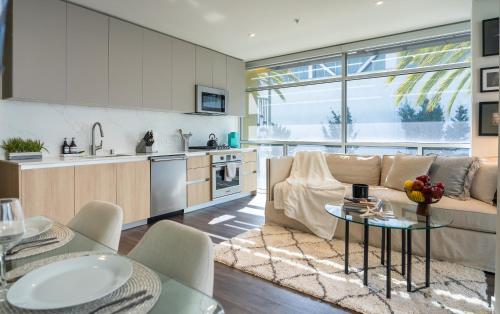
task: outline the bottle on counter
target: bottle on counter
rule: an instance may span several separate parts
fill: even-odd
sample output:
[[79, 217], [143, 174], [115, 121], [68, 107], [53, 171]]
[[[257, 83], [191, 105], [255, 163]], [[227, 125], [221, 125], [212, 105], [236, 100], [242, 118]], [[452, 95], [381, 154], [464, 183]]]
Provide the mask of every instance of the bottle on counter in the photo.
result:
[[70, 152], [70, 147], [67, 142], [67, 138], [64, 138], [64, 142], [62, 146], [62, 153], [65, 154], [69, 154]]
[[75, 138], [73, 136], [71, 143], [69, 147], [69, 150], [71, 154], [75, 154], [78, 153], [78, 148], [75, 142]]

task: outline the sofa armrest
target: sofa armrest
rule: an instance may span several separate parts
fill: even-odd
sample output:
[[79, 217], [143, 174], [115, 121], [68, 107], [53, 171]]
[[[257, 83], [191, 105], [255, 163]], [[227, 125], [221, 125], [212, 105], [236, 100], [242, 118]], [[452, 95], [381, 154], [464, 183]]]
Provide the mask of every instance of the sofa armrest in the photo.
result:
[[266, 199], [269, 201], [273, 201], [273, 191], [275, 184], [283, 181], [289, 177], [293, 161], [293, 157], [275, 157], [266, 159], [266, 177], [267, 195]]

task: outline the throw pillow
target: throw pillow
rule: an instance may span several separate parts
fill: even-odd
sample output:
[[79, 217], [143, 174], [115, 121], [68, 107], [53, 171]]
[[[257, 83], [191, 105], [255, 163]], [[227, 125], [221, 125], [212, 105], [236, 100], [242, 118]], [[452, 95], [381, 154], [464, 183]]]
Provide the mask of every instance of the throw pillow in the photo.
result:
[[416, 156], [399, 154], [395, 156], [393, 163], [385, 181], [384, 186], [394, 189], [403, 191], [404, 189], [403, 185], [405, 180], [413, 180], [417, 177], [421, 175], [427, 174], [436, 156]]
[[438, 156], [432, 164], [429, 171], [429, 175], [433, 183], [439, 182], [443, 182], [445, 185], [444, 195], [450, 197], [462, 200], [466, 200], [470, 198], [470, 187], [472, 179], [477, 169], [477, 158], [462, 156]]
[[471, 196], [474, 198], [492, 205], [494, 202], [495, 196], [497, 189], [497, 177], [498, 167], [497, 162], [493, 162], [481, 159], [479, 163], [479, 168], [472, 182], [471, 189]]
[[326, 154], [325, 156], [329, 168], [334, 178], [344, 183], [359, 183], [371, 185], [379, 185], [381, 166], [381, 160], [380, 156], [362, 156], [350, 155]]

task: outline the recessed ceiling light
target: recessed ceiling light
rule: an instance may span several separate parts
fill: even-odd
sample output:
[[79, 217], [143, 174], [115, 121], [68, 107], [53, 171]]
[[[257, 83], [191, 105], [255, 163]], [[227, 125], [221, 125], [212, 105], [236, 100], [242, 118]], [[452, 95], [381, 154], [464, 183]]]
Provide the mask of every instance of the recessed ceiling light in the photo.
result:
[[254, 33], [249, 33], [248, 37], [249, 36], [251, 38], [255, 37], [257, 35]]
[[384, 2], [385, 1], [377, 1], [375, 4], [378, 6], [382, 5]]

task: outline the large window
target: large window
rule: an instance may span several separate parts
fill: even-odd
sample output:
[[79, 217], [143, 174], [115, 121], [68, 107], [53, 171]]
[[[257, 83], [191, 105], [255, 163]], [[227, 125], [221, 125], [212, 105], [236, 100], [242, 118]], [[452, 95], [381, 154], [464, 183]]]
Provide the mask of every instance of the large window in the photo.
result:
[[299, 150], [312, 149], [340, 153], [367, 154], [394, 154], [398, 152], [417, 154], [469, 155], [470, 149], [471, 125], [471, 72], [470, 68], [471, 50], [469, 33], [444, 38], [424, 40], [354, 51], [346, 51], [339, 55], [251, 69], [247, 70], [248, 115], [240, 121], [243, 143], [257, 145], [279, 145], [283, 155], [292, 155]]
[[271, 67], [264, 67], [247, 70], [247, 88], [258, 88], [283, 85], [304, 82], [309, 82], [340, 77], [342, 73], [341, 71], [342, 67], [340, 56], [333, 56], [331, 57], [315, 60], [295, 62], [296, 63], [275, 66]]
[[379, 77], [347, 81], [347, 107], [348, 115], [347, 142], [404, 142], [427, 143], [470, 143], [470, 88], [462, 86], [462, 81], [470, 79], [471, 71], [467, 68], [460, 69], [436, 71], [415, 74], [399, 75], [392, 77]]
[[392, 48], [372, 49], [364, 51], [357, 51], [348, 53], [347, 64], [347, 69], [348, 75], [352, 75], [398, 70], [422, 68], [441, 65], [448, 65], [466, 61], [470, 61], [471, 54], [470, 47], [470, 41], [467, 35], [436, 40], [423, 41], [416, 43], [405, 45], [398, 45]]
[[[338, 142], [341, 140], [341, 82], [335, 82], [322, 84], [308, 85], [260, 90], [248, 93], [248, 115], [245, 119], [247, 125], [244, 131], [244, 139], [249, 140], [290, 140], [309, 141], [322, 140], [326, 141], [331, 140]], [[329, 116], [333, 123], [329, 123], [324, 119]]]

